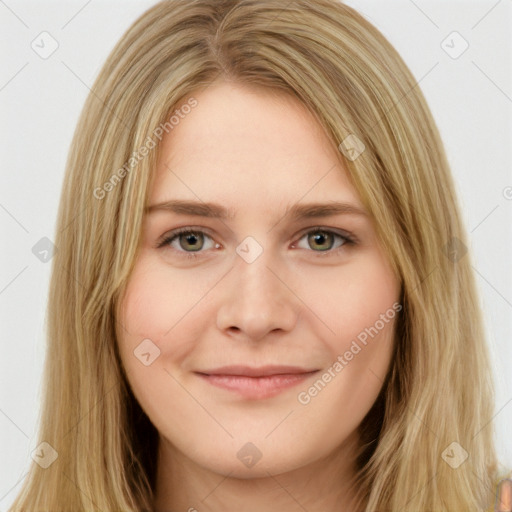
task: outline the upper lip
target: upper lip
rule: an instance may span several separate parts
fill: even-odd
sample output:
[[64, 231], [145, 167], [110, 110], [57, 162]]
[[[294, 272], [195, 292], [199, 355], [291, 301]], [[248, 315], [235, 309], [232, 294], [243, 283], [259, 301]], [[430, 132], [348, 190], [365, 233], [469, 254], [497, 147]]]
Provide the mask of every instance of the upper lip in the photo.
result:
[[211, 369], [198, 371], [197, 373], [209, 375], [224, 375], [241, 376], [258, 377], [283, 374], [285, 375], [292, 374], [302, 374], [317, 371], [315, 368], [311, 369], [294, 366], [272, 365], [257, 367], [253, 367], [241, 365], [233, 365], [231, 366], [227, 366]]

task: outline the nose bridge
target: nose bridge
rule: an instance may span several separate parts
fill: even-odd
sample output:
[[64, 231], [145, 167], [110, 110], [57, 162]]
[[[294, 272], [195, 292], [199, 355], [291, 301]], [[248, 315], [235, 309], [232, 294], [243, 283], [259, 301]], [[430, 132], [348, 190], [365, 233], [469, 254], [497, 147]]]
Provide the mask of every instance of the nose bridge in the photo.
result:
[[293, 294], [281, 280], [279, 270], [282, 266], [270, 249], [265, 249], [253, 239], [248, 238], [238, 245], [233, 269], [228, 280], [228, 290], [218, 312], [218, 327], [223, 330], [234, 328], [245, 333], [248, 338], [255, 339], [260, 339], [268, 333], [276, 329], [288, 330], [292, 329], [296, 321], [298, 305], [294, 298]]
[[[270, 269], [279, 267], [277, 258], [273, 257], [270, 250], [264, 250], [253, 260], [246, 260], [243, 256], [239, 256], [238, 261], [235, 262], [235, 272], [240, 289], [243, 294], [250, 299], [258, 301], [275, 298], [282, 293], [279, 289], [283, 284], [276, 277], [276, 271]], [[255, 254], [251, 248], [248, 254]]]

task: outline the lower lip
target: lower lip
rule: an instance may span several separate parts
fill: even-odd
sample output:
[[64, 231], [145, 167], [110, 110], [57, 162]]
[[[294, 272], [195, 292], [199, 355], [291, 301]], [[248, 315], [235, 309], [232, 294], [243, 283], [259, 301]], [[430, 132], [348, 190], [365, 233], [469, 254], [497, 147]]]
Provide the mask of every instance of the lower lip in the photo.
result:
[[250, 399], [263, 399], [271, 397], [299, 384], [318, 372], [317, 371], [312, 372], [299, 374], [282, 374], [257, 377], [226, 375], [215, 375], [197, 374], [212, 385], [221, 388], [238, 393], [244, 397]]

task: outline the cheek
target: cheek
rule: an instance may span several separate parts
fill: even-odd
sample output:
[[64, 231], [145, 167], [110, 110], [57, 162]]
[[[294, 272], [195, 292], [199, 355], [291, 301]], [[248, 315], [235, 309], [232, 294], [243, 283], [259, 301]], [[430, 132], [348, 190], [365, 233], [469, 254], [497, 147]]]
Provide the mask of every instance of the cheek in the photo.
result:
[[[185, 368], [187, 359], [197, 347], [197, 342], [205, 331], [209, 315], [205, 314], [202, 301], [214, 284], [212, 277], [195, 270], [171, 269], [149, 255], [142, 253], [133, 271], [118, 310], [118, 321], [125, 329], [120, 328], [118, 335], [118, 346], [123, 363], [142, 393], [146, 384], [150, 381], [154, 383], [155, 375], [159, 373], [158, 378], [164, 377], [161, 386], [170, 379], [163, 370], [173, 367], [175, 372]], [[146, 367], [136, 356], [147, 352], [146, 347], [152, 352], [153, 361]], [[153, 343], [144, 341], [148, 339]]]
[[330, 333], [322, 337], [329, 354], [329, 359], [322, 376], [328, 383], [316, 382], [310, 389], [305, 389], [298, 402], [311, 405], [309, 413], [320, 414], [325, 407], [332, 411], [332, 420], [354, 429], [370, 409], [382, 388], [392, 358], [395, 327], [401, 313], [398, 303], [400, 295], [400, 284], [381, 253], [372, 252], [339, 269], [335, 279], [332, 275], [310, 280], [316, 284], [302, 293], [309, 295], [314, 313], [322, 321], [316, 320], [316, 324], [321, 331]]
[[373, 253], [342, 270], [338, 279], [329, 285], [330, 293], [322, 298], [318, 296], [315, 303], [323, 306], [317, 315], [324, 319], [334, 333], [324, 339], [329, 345], [331, 360], [330, 374], [325, 377], [330, 382], [320, 394], [321, 385], [317, 386], [318, 390], [311, 390], [313, 395], [318, 394], [318, 407], [337, 404], [339, 413], [335, 417], [344, 418], [347, 414], [360, 421], [371, 407], [380, 392], [391, 361], [395, 328], [401, 313], [401, 306], [398, 302], [400, 297], [400, 284], [394, 275], [391, 268], [381, 254]]
[[172, 271], [152, 262], [149, 258], [142, 257], [137, 264], [133, 272], [127, 287], [120, 313], [122, 321], [132, 338], [154, 338], [157, 342], [179, 330], [184, 323], [190, 328], [188, 317], [194, 317], [193, 310], [197, 305], [205, 291], [204, 280], [196, 279], [191, 283], [191, 274], [178, 270]]
[[307, 286], [300, 293], [307, 298], [307, 303], [328, 330], [330, 334], [325, 338], [338, 355], [349, 349], [351, 342], [359, 337], [363, 340], [368, 330], [375, 326], [383, 338], [393, 329], [393, 319], [398, 314], [393, 307], [399, 299], [400, 285], [387, 262], [379, 253], [372, 251], [350, 264], [339, 268], [336, 273], [322, 274], [320, 272], [309, 280]]
[[[169, 404], [169, 397], [173, 397], [174, 406], [185, 409], [187, 402], [177, 383], [165, 370], [169, 370], [175, 363], [177, 369], [194, 347], [193, 340], [200, 335], [200, 326], [197, 321], [190, 321], [194, 316], [192, 307], [198, 300], [197, 293], [183, 293], [194, 288], [189, 284], [188, 288], [183, 273], [166, 271], [143, 255], [137, 262], [118, 308], [119, 324], [124, 326], [118, 330], [118, 345], [121, 359], [134, 395], [143, 409], [159, 429], [164, 428], [167, 420], [161, 409], [165, 404]], [[148, 357], [144, 360], [146, 352]]]

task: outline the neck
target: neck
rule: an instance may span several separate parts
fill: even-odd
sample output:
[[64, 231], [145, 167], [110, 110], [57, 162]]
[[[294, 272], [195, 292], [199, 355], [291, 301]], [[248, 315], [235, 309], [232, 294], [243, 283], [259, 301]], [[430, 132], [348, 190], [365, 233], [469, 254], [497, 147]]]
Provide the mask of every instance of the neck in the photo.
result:
[[354, 478], [355, 438], [344, 444], [336, 451], [309, 464], [288, 472], [279, 474], [268, 473], [268, 477], [240, 479], [217, 473], [195, 463], [160, 436], [158, 450], [158, 460], [154, 508], [154, 512], [223, 512], [227, 510], [244, 510], [244, 512], [259, 512], [318, 510], [325, 512], [358, 512], [354, 506], [354, 494], [351, 485]]

